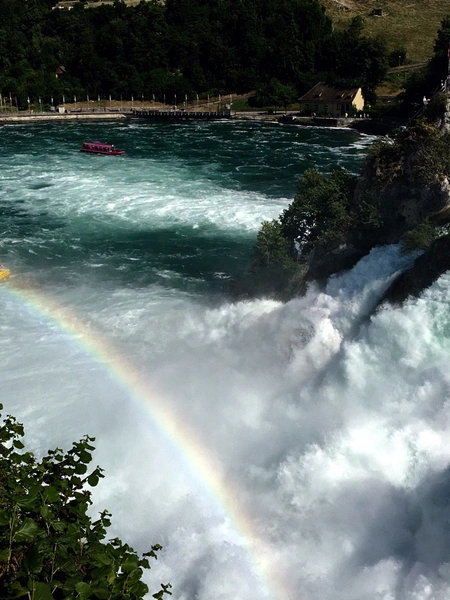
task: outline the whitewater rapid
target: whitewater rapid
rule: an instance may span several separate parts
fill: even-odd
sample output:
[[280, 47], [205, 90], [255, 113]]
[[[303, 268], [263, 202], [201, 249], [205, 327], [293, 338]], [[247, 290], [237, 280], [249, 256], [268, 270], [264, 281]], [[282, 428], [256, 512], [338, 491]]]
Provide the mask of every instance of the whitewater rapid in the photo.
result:
[[[105, 508], [113, 513], [111, 536], [118, 535], [141, 552], [158, 542], [164, 549], [146, 578], [152, 591], [169, 580], [178, 600], [449, 600], [450, 518], [449, 322], [450, 276], [444, 275], [418, 299], [398, 307], [376, 305], [395, 276], [412, 262], [394, 246], [376, 249], [351, 270], [331, 279], [324, 290], [311, 286], [306, 295], [284, 304], [265, 298], [231, 303], [219, 283], [245, 267], [261, 219], [275, 217], [288, 200], [290, 183], [281, 178], [268, 188], [274, 171], [265, 171], [272, 155], [278, 161], [301, 142], [295, 130], [224, 130], [210, 126], [197, 132], [182, 127], [173, 132], [177, 155], [159, 149], [158, 128], [126, 129], [122, 125], [107, 131], [115, 143], [128, 147], [139, 136], [139, 144], [121, 164], [87, 160], [71, 151], [88, 133], [82, 126], [43, 131], [39, 140], [19, 128], [8, 130], [3, 142], [11, 154], [0, 156], [1, 254], [14, 273], [0, 291], [2, 317], [0, 343], [1, 403], [25, 424], [27, 444], [39, 455], [55, 445], [65, 448], [86, 433], [96, 437], [95, 461], [105, 469], [105, 478], [94, 492], [93, 514]], [[368, 141], [317, 133], [314, 163], [350, 160], [366, 149]], [[43, 148], [59, 143], [61, 153], [42, 159]], [[255, 162], [247, 166], [250, 133], [255, 143]], [[216, 161], [211, 158], [216, 147], [224, 154]]]

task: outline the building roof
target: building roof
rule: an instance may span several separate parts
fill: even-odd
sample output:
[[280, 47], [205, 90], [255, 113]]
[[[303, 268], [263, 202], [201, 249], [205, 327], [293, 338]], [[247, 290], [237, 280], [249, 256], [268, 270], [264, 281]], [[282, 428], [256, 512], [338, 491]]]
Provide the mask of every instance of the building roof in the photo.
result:
[[319, 82], [305, 94], [299, 98], [299, 102], [309, 102], [313, 103], [318, 101], [331, 103], [334, 102], [342, 102], [351, 103], [356, 96], [360, 88], [348, 88], [337, 85], [330, 85], [323, 82]]

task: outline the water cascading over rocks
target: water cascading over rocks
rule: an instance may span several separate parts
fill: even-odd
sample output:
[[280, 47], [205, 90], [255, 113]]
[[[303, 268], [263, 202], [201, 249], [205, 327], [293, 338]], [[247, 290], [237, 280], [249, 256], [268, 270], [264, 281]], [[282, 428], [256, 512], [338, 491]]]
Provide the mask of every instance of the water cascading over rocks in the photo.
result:
[[417, 250], [421, 253], [409, 270], [395, 281], [385, 297], [391, 301], [401, 302], [411, 295], [417, 296], [443, 273], [450, 269], [450, 241], [448, 227], [450, 220], [450, 104], [447, 100], [446, 110], [442, 117], [431, 122], [423, 120], [401, 131], [394, 140], [387, 138], [375, 144], [369, 152], [366, 164], [356, 186], [351, 204], [355, 213], [363, 206], [371, 206], [372, 222], [369, 228], [363, 221], [355, 226], [365, 233], [359, 237], [354, 229], [350, 234], [347, 243], [334, 248], [314, 248], [308, 259], [307, 280], [320, 280], [350, 267], [375, 247], [390, 244], [401, 243], [406, 251]]

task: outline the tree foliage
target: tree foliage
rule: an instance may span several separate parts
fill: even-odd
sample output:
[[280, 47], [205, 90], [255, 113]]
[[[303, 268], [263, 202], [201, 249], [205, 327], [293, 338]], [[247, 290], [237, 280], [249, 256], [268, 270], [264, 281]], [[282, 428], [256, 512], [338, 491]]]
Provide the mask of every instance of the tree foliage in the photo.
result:
[[253, 270], [276, 268], [288, 271], [295, 265], [304, 261], [316, 246], [336, 248], [339, 244], [346, 243], [358, 223], [358, 212], [353, 208], [352, 199], [357, 179], [343, 169], [336, 169], [328, 176], [313, 169], [307, 169], [299, 179], [298, 190], [294, 200], [283, 212], [277, 220], [263, 223], [258, 234], [253, 256]]
[[356, 182], [356, 178], [343, 169], [336, 169], [328, 176], [321, 174], [313, 169], [307, 169], [299, 179], [298, 190], [294, 200], [288, 208], [280, 215], [281, 230], [283, 235], [301, 254], [306, 255], [319, 243], [324, 246], [329, 245], [335, 246], [345, 242], [355, 221], [355, 216], [352, 210], [351, 201]]
[[288, 106], [295, 102], [297, 94], [295, 88], [290, 85], [283, 85], [277, 78], [272, 78], [270, 82], [262, 86], [257, 90], [256, 97], [256, 102], [261, 106], [266, 106], [276, 108], [283, 108], [287, 111]]
[[252, 294], [256, 293], [264, 295], [286, 298], [297, 292], [302, 284], [302, 274], [305, 268], [303, 264], [298, 261], [292, 250], [290, 243], [283, 234], [281, 225], [278, 220], [263, 222], [258, 235], [252, 258], [250, 273], [243, 287], [248, 289]]
[[253, 292], [270, 293], [279, 297], [287, 297], [302, 290], [304, 285], [303, 277], [310, 252], [318, 248], [325, 252], [349, 241], [357, 229], [359, 215], [352, 205], [352, 200], [357, 178], [342, 169], [335, 170], [328, 176], [320, 173], [313, 169], [307, 169], [299, 180], [297, 193], [294, 200], [278, 219], [263, 223], [259, 232], [253, 254], [249, 282]]
[[[70, 598], [98, 600], [141, 600], [148, 591], [148, 586], [141, 580], [144, 569], [150, 568], [149, 559], [156, 558], [161, 546], [155, 545], [141, 557], [129, 546], [117, 538], [105, 541], [110, 515], [105, 509], [94, 522], [87, 513], [92, 501], [88, 486], [96, 486], [103, 473], [98, 466], [89, 472], [87, 465], [91, 463], [94, 439], [86, 436], [65, 453], [61, 449], [50, 450], [39, 462], [32, 453], [25, 451], [21, 439], [24, 433], [23, 426], [11, 416], [6, 416], [0, 426], [0, 597], [4, 599], [23, 598], [30, 600], [56, 600]], [[164, 585], [153, 597], [160, 600], [165, 593], [170, 594], [170, 585]]]
[[276, 220], [263, 222], [257, 237], [257, 244], [255, 248], [253, 259], [254, 265], [264, 268], [275, 266], [277, 268], [288, 268], [292, 262], [292, 258], [290, 250], [289, 242], [283, 234], [281, 224]]
[[[162, 100], [165, 93], [168, 104], [184, 95], [239, 92], [266, 88], [276, 81], [276, 103], [283, 106], [305, 91], [305, 81], [314, 84], [321, 78], [339, 77], [362, 86], [368, 90], [374, 90], [387, 66], [387, 53], [381, 41], [363, 36], [363, 20], [356, 20], [344, 33], [333, 29], [332, 22], [319, 0], [241, 0], [237, 3], [230, 0], [151, 0], [128, 7], [121, 1], [85, 9], [85, 2], [77, 2], [72, 10], [50, 10], [57, 0], [0, 0], [0, 91], [4, 98], [17, 97], [19, 105], [26, 106], [28, 97], [35, 101], [40, 97], [61, 102], [62, 96], [70, 98], [119, 96]], [[55, 70], [62, 65], [67, 70], [65, 75], [55, 78]]]
[[329, 54], [324, 61], [323, 68], [331, 72], [333, 81], [362, 87], [366, 101], [373, 102], [375, 98], [375, 89], [383, 80], [387, 73], [389, 65], [388, 61], [389, 57], [386, 45], [381, 37], [371, 38], [364, 35], [364, 19], [359, 16], [354, 17], [346, 29], [334, 32], [330, 40]]
[[413, 72], [406, 85], [404, 96], [404, 110], [408, 110], [412, 105], [417, 110], [423, 108], [422, 101], [423, 97], [431, 98], [436, 91], [440, 90], [448, 75], [448, 49], [450, 42], [450, 14], [442, 20], [435, 42], [433, 55], [428, 62], [425, 71], [417, 73]]

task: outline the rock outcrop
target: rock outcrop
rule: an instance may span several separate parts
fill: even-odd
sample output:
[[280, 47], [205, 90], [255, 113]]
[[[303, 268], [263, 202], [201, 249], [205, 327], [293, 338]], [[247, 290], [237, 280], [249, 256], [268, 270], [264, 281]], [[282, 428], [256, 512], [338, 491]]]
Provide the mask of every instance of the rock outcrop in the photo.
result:
[[430, 139], [422, 138], [405, 149], [399, 148], [399, 156], [395, 156], [397, 148], [390, 146], [383, 152], [369, 160], [358, 182], [354, 198], [355, 207], [370, 198], [377, 197], [382, 226], [378, 232], [374, 232], [377, 244], [397, 243], [405, 232], [418, 226], [425, 218], [444, 219], [450, 210], [450, 188], [449, 173], [437, 163], [428, 166], [426, 159], [432, 151], [436, 141], [435, 137], [438, 132], [434, 128], [430, 133]]
[[[371, 147], [361, 176], [356, 178], [343, 171], [335, 170], [328, 177], [313, 170], [307, 170], [300, 179], [299, 189], [294, 200], [278, 219], [264, 224], [259, 234], [250, 272], [241, 288], [249, 295], [270, 295], [284, 300], [304, 292], [309, 282], [325, 283], [330, 276], [353, 266], [376, 246], [399, 243], [408, 251], [421, 250], [423, 254], [408, 272], [398, 279], [386, 296], [386, 300], [398, 302], [412, 295], [417, 295], [450, 267], [450, 104], [444, 116], [436, 123], [424, 119], [407, 128], [402, 128], [394, 139], [385, 137]], [[441, 116], [445, 109], [446, 97], [440, 99]]]
[[[370, 153], [364, 169], [357, 183], [353, 198], [353, 210], [356, 214], [361, 206], [369, 205], [375, 210], [373, 223], [366, 227], [360, 237], [354, 235], [347, 243], [333, 249], [315, 248], [308, 258], [308, 271], [305, 277], [309, 280], [323, 280], [333, 274], [351, 267], [374, 247], [400, 242], [405, 235], [427, 221], [437, 226], [450, 222], [450, 131], [442, 123], [450, 123], [450, 110], [438, 125], [422, 123], [401, 132], [395, 140], [385, 139], [377, 144]], [[417, 295], [450, 267], [450, 241], [438, 240], [416, 262], [408, 274], [401, 279], [391, 293], [390, 299]]]
[[330, 250], [319, 246], [316, 246], [308, 257], [307, 262], [307, 269], [305, 272], [305, 279], [308, 281], [314, 281], [320, 283], [325, 281], [331, 276], [341, 271], [349, 269], [355, 265], [367, 252], [367, 250], [349, 243], [341, 245], [336, 248]]
[[450, 237], [446, 236], [435, 241], [426, 252], [417, 258], [411, 268], [400, 275], [391, 285], [383, 297], [382, 302], [388, 302], [394, 304], [401, 304], [409, 298], [418, 297], [425, 289], [429, 287], [444, 273], [450, 270]]

